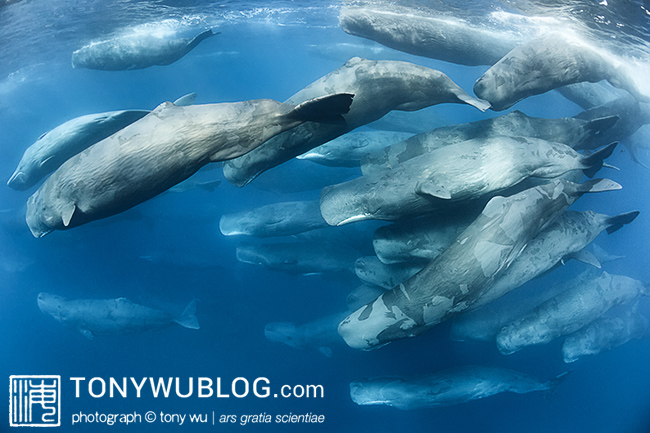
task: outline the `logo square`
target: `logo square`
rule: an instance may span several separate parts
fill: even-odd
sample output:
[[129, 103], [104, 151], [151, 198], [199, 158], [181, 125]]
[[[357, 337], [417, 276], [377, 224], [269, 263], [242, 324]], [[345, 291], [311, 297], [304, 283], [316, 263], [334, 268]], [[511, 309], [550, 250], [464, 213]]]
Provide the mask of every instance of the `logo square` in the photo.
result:
[[11, 375], [10, 380], [10, 411], [9, 415], [11, 427], [55, 427], [60, 426], [60, 409], [61, 405], [60, 394], [61, 377], [56, 375]]

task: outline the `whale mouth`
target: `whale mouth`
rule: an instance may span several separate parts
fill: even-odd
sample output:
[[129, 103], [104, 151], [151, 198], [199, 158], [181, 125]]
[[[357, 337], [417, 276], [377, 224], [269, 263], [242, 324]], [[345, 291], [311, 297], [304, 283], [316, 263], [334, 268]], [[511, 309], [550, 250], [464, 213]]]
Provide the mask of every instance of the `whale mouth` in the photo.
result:
[[54, 231], [54, 229], [48, 227], [40, 222], [37, 218], [32, 215], [27, 215], [26, 220], [28, 226], [32, 234], [36, 238], [41, 238], [45, 236]]
[[11, 187], [12, 189], [19, 190], [25, 190], [29, 188], [27, 181], [27, 176], [21, 171], [16, 171], [7, 182], [7, 186]]
[[251, 248], [246, 246], [238, 246], [236, 249], [236, 257], [239, 262], [244, 263], [256, 265], [264, 266], [268, 263], [262, 256]]

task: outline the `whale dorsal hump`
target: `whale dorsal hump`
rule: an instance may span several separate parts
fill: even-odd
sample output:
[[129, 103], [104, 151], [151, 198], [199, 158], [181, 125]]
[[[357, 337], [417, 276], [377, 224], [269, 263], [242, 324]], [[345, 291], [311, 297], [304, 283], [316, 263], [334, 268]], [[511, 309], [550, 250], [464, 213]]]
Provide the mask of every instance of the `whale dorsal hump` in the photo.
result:
[[348, 67], [357, 65], [367, 61], [366, 59], [359, 57], [354, 57], [350, 59], [345, 63], [345, 66], [349, 66]]
[[174, 106], [174, 103], [170, 102], [171, 101], [166, 101], [157, 106], [152, 112], [153, 114], [157, 115], [161, 113], [163, 111], [169, 108]]
[[65, 227], [68, 227], [70, 223], [76, 209], [76, 205], [73, 203], [67, 203], [62, 210], [61, 215], [62, 221]]
[[435, 182], [428, 180], [417, 183], [416, 192], [420, 195], [428, 195], [436, 198], [449, 200], [451, 197], [451, 193], [445, 186]]
[[189, 106], [193, 105], [195, 101], [197, 96], [195, 92], [192, 92], [181, 97], [174, 101], [173, 104], [177, 106]]

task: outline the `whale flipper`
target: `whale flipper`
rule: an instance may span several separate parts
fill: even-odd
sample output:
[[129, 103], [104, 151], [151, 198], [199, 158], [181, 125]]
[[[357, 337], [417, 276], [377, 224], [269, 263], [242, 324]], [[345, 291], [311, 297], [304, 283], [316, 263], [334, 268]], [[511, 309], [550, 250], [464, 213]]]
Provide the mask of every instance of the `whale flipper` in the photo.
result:
[[61, 216], [62, 214], [62, 221], [65, 227], [68, 227], [76, 209], [76, 205], [73, 203], [69, 203], [62, 211]]
[[567, 258], [573, 259], [593, 266], [600, 269], [601, 268], [601, 264], [597, 258], [594, 254], [584, 249], [573, 253], [567, 256]]

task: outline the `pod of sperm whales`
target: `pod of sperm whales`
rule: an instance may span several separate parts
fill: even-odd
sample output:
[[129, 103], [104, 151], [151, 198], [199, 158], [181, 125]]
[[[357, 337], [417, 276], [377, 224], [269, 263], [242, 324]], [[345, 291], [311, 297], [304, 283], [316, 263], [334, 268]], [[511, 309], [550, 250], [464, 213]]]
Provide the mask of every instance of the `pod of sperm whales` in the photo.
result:
[[199, 329], [199, 324], [195, 315], [196, 309], [196, 301], [192, 301], [178, 317], [166, 311], [154, 309], [133, 303], [126, 298], [108, 299], [91, 299], [69, 300], [62, 297], [41, 292], [38, 296], [38, 306], [43, 313], [51, 315], [57, 321], [82, 333], [86, 337], [91, 339], [95, 336], [116, 335], [126, 334], [167, 327], [174, 323], [189, 329]]
[[221, 217], [219, 225], [221, 233], [227, 236], [240, 235], [247, 235], [257, 237], [289, 236], [320, 228], [329, 227], [321, 215], [318, 201], [294, 201], [275, 203], [263, 206], [247, 211], [230, 214], [226, 214]]
[[623, 226], [632, 222], [639, 214], [638, 210], [614, 216], [610, 216], [589, 211], [581, 212], [567, 211], [561, 215], [550, 225], [539, 233], [529, 243], [513, 263], [501, 274], [490, 288], [486, 290], [480, 299], [476, 300], [471, 309], [478, 308], [504, 295], [525, 283], [544, 274], [560, 264], [572, 258], [600, 268], [601, 265], [596, 256], [585, 249], [604, 229], [610, 234], [615, 232]]
[[373, 349], [399, 339], [417, 336], [437, 324], [458, 314], [472, 305], [490, 285], [518, 256], [527, 243], [541, 230], [548, 226], [570, 205], [585, 193], [607, 191], [620, 189], [620, 185], [606, 179], [598, 179], [579, 184], [558, 180], [526, 190], [508, 197], [497, 196], [491, 199], [477, 218], [447, 249], [417, 274], [350, 315], [339, 326], [339, 332], [349, 346], [360, 349]]
[[468, 211], [455, 213], [438, 218], [433, 218], [428, 215], [415, 219], [399, 222], [378, 228], [375, 232], [373, 238], [373, 247], [378, 258], [384, 263], [389, 264], [414, 261], [427, 262], [435, 258], [442, 253], [475, 218], [480, 211]]
[[270, 341], [284, 344], [297, 349], [308, 350], [315, 349], [328, 357], [332, 356], [332, 346], [343, 344], [343, 342], [337, 331], [338, 324], [348, 313], [339, 313], [324, 317], [320, 319], [306, 323], [298, 324], [290, 322], [275, 322], [269, 323], [265, 326], [264, 333], [265, 337]]
[[606, 80], [613, 86], [627, 91], [640, 101], [648, 101], [648, 96], [642, 95], [637, 88], [631, 76], [626, 73], [623, 62], [601, 48], [592, 46], [576, 37], [560, 33], [550, 33], [516, 47], [481, 76], [474, 85], [474, 92], [477, 96], [490, 102], [492, 109], [500, 111], [509, 108], [521, 100], [534, 95], [538, 95], [569, 84], [584, 82], [597, 82]]
[[346, 62], [343, 66], [319, 79], [294, 95], [284, 102], [291, 104], [298, 104], [315, 96], [335, 92], [352, 93], [356, 95], [348, 113], [344, 114], [345, 124], [323, 124], [307, 123], [296, 129], [280, 135], [244, 156], [225, 163], [223, 168], [226, 179], [234, 185], [240, 187], [245, 186], [261, 173], [308, 151], [365, 124], [377, 120], [392, 110], [413, 111], [441, 103], [457, 103], [473, 105], [483, 111], [489, 108], [488, 104], [471, 96], [464, 91], [442, 72], [406, 62], [396, 61], [373, 61], [355, 57]]
[[617, 144], [612, 144], [588, 156], [581, 155], [566, 145], [533, 138], [496, 136], [488, 139], [473, 139], [440, 148], [406, 161], [391, 169], [386, 169], [340, 184], [324, 188], [321, 193], [321, 211], [324, 218], [330, 225], [339, 225], [367, 219], [396, 220], [448, 208], [453, 205], [479, 199], [509, 188], [530, 177], [555, 178], [569, 171], [582, 169], [591, 176], [602, 166], [604, 158], [610, 156]]
[[[405, 161], [448, 145], [476, 138], [489, 138], [497, 136], [519, 136], [535, 138], [566, 144], [576, 150], [585, 149], [595, 149], [616, 140], [612, 139], [604, 143], [600, 137], [614, 125], [620, 121], [613, 111], [600, 117], [592, 116], [588, 119], [567, 118], [551, 119], [530, 117], [519, 111], [514, 111], [505, 115], [463, 124], [442, 127], [416, 135], [405, 140], [386, 147], [379, 151], [363, 157], [361, 162], [362, 172], [366, 174], [386, 168], [391, 168]], [[598, 137], [597, 145], [593, 142]]]
[[207, 30], [192, 38], [167, 38], [154, 35], [144, 35], [138, 34], [128, 35], [98, 42], [93, 42], [73, 52], [72, 57], [72, 68], [82, 68], [111, 71], [141, 69], [156, 65], [162, 66], [172, 64], [184, 56], [197, 46], [202, 41], [217, 34]]
[[307, 160], [327, 166], [338, 167], [356, 167], [360, 166], [362, 157], [372, 154], [388, 146], [406, 139], [413, 134], [408, 133], [389, 131], [354, 131], [315, 148], [297, 157], [299, 159]]
[[495, 31], [475, 26], [450, 16], [424, 16], [421, 10], [403, 8], [392, 11], [364, 8], [346, 7], [341, 10], [339, 18], [339, 25], [347, 33], [369, 39], [391, 48], [417, 55], [468, 66], [485, 65], [492, 65], [523, 41], [511, 32]]
[[497, 367], [472, 365], [451, 368], [418, 378], [406, 379], [394, 377], [383, 377], [361, 380], [350, 383], [350, 396], [357, 405], [384, 405], [403, 410], [409, 410], [430, 407], [455, 405], [505, 392], [521, 394], [538, 391], [542, 391], [551, 394], [554, 390], [565, 378], [567, 373], [562, 374], [546, 382], [541, 381], [527, 374], [515, 370]]
[[359, 255], [357, 250], [337, 242], [297, 241], [291, 242], [255, 243], [241, 243], [236, 250], [236, 257], [241, 262], [261, 266], [269, 270], [283, 272], [293, 275], [317, 275], [327, 273], [354, 273], [354, 263]]
[[563, 359], [567, 363], [572, 363], [585, 356], [593, 356], [620, 346], [632, 340], [647, 337], [650, 326], [650, 320], [647, 315], [639, 310], [637, 301], [633, 306], [625, 305], [620, 308], [614, 308], [604, 315], [566, 338], [562, 346]]
[[[50, 173], [54, 171], [70, 158], [94, 144], [106, 138], [148, 114], [150, 110], [123, 110], [86, 115], [72, 119], [41, 135], [38, 140], [26, 149], [15, 171], [7, 183], [9, 187], [18, 190], [25, 190], [30, 188]], [[173, 103], [176, 105], [192, 105], [196, 96], [195, 92], [180, 98]]]
[[614, 275], [604, 272], [598, 277], [575, 285], [570, 289], [546, 301], [512, 323], [505, 326], [499, 333], [496, 339], [498, 349], [504, 354], [511, 354], [527, 346], [545, 344], [556, 338], [573, 333], [591, 322], [613, 307], [630, 301], [642, 295], [650, 295], [650, 289], [641, 282], [626, 276]]
[[207, 164], [237, 157], [253, 149], [280, 132], [293, 128], [308, 120], [335, 121], [341, 119], [341, 114], [348, 111], [353, 95], [337, 94], [314, 99], [295, 106], [271, 100], [257, 100], [229, 103], [186, 106], [176, 106], [169, 102], [162, 104], [146, 116], [71, 158], [52, 174], [28, 200], [26, 220], [34, 237], [41, 237], [54, 230], [63, 230], [122, 212], [159, 194], [188, 178]]

